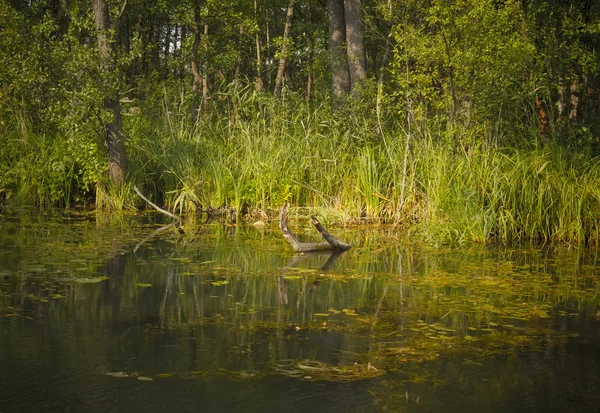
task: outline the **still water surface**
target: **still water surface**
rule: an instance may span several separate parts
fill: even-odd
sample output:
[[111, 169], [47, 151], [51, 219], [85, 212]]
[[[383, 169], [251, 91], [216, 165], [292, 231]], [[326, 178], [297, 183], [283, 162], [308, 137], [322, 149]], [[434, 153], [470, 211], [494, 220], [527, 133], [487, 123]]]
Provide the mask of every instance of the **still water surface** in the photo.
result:
[[[589, 412], [600, 411], [600, 269], [597, 252], [581, 249], [479, 247], [465, 250], [436, 248], [400, 241], [385, 229], [331, 229], [354, 247], [344, 255], [295, 255], [283, 240], [274, 223], [265, 227], [188, 224], [183, 235], [171, 229], [156, 232], [155, 216], [125, 217], [56, 214], [0, 218], [0, 412], [309, 412]], [[308, 240], [313, 236], [307, 222], [294, 229]]]

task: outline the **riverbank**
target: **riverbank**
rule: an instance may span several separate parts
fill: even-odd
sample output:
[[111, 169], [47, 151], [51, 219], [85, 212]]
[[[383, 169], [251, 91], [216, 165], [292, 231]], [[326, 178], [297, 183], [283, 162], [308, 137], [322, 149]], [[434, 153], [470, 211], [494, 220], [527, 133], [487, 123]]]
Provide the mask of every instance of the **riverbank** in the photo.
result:
[[10, 140], [0, 151], [0, 187], [6, 208], [33, 204], [39, 208], [85, 205], [104, 210], [118, 210], [144, 207], [144, 202], [136, 196], [133, 187], [137, 186], [155, 202], [178, 214], [196, 214], [199, 209], [224, 207], [236, 209], [239, 220], [249, 213], [276, 210], [284, 203], [334, 212], [336, 221], [394, 223], [412, 236], [439, 243], [541, 241], [599, 244], [598, 212], [600, 208], [600, 163], [588, 150], [567, 148], [545, 140], [544, 144], [524, 144], [514, 137], [511, 145], [497, 143], [497, 132], [486, 131], [485, 127], [471, 128], [422, 122], [409, 131], [396, 124], [381, 128], [376, 119], [360, 116], [351, 110], [333, 116], [329, 107], [312, 107], [298, 100], [281, 104], [274, 100], [235, 105], [236, 110], [200, 119], [192, 128], [184, 106], [157, 112], [137, 107], [128, 109], [125, 119], [129, 172], [127, 184], [117, 188], [104, 184], [105, 164], [96, 144], [87, 145], [57, 136], [31, 134]]

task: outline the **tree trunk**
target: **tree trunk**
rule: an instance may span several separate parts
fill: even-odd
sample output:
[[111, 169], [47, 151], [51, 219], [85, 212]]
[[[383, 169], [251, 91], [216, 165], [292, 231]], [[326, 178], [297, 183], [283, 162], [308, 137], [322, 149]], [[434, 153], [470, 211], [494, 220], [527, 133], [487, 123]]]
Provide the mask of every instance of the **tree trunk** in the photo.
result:
[[203, 40], [205, 57], [203, 66], [202, 87], [202, 103], [203, 111], [206, 115], [209, 109], [208, 104], [210, 97], [210, 91], [208, 82], [209, 78], [208, 71], [209, 73], [208, 62], [208, 50], [209, 46], [208, 39], [209, 28], [208, 24], [204, 24], [204, 35]]
[[[234, 68], [233, 83], [237, 91], [241, 86], [241, 73], [242, 57], [239, 51], [236, 58]], [[238, 37], [236, 42], [237, 44], [237, 50], [240, 51], [243, 50], [244, 26], [240, 25], [238, 33]]]
[[347, 56], [344, 44], [346, 36], [346, 26], [344, 14], [344, 5], [343, 0], [328, 0], [329, 14], [329, 47], [331, 59], [332, 85], [333, 95], [336, 100], [339, 99], [350, 91], [350, 80]]
[[[125, 152], [124, 139], [122, 132], [121, 111], [118, 92], [114, 91], [105, 99], [104, 104], [105, 108], [110, 111], [113, 117], [111, 121], [104, 125], [104, 139], [108, 153], [108, 159], [109, 179], [111, 183], [119, 185], [124, 182], [127, 172], [127, 164]], [[109, 40], [110, 22], [109, 10], [107, 3], [103, 0], [92, 0], [93, 10], [97, 32], [97, 41], [103, 72], [109, 73], [115, 70], [115, 51], [113, 43]]]
[[254, 13], [257, 25], [257, 29], [255, 35], [256, 59], [256, 68], [255, 87], [257, 92], [261, 92], [263, 88], [263, 83], [261, 75], [262, 73], [261, 47], [259, 32], [260, 31], [258, 21], [258, 0], [254, 0]]
[[283, 36], [282, 42], [281, 55], [279, 62], [278, 70], [276, 75], [274, 93], [276, 97], [280, 97], [282, 91], [283, 85], [283, 81], [286, 69], [287, 63], [287, 56], [289, 52], [290, 32], [291, 32], [295, 0], [290, 0], [287, 10]]
[[579, 93], [581, 89], [579, 84], [577, 80], [572, 80], [569, 90], [570, 92], [570, 98], [569, 102], [570, 104], [570, 108], [568, 118], [569, 122], [576, 122], [578, 118], [579, 97]]
[[346, 27], [346, 39], [351, 87], [354, 90], [362, 86], [367, 77], [366, 62], [366, 57], [364, 44], [363, 13], [361, 0], [344, 0], [344, 12]]
[[168, 63], [170, 51], [171, 37], [171, 33], [172, 29], [170, 25], [168, 23], [166, 26], [166, 34], [164, 47], [165, 59], [165, 65], [166, 69], [165, 71], [167, 74], [169, 65]]
[[180, 33], [179, 42], [180, 46], [178, 50], [178, 55], [179, 59], [178, 59], [180, 63], [178, 69], [178, 73], [179, 79], [181, 84], [183, 84], [185, 76], [186, 69], [186, 65], [184, 61], [185, 60], [181, 58], [182, 56], [182, 50], [183, 44], [187, 35], [186, 30], [186, 26], [182, 24], [180, 27]]
[[[313, 49], [314, 51], [313, 32], [305, 33], [308, 40], [308, 45], [307, 68], [308, 72], [307, 74], [306, 95], [306, 99], [309, 103], [312, 97], [313, 77]], [[312, 26], [312, 15], [311, 0], [308, 0], [307, 5], [307, 13], [308, 25], [310, 29]]]
[[198, 117], [198, 102], [203, 80], [200, 73], [198, 57], [198, 49], [201, 41], [200, 24], [200, 11], [198, 6], [196, 3], [194, 11], [194, 24], [193, 28], [194, 34], [194, 41], [192, 46], [191, 67], [193, 77], [192, 88], [193, 95], [192, 112], [192, 121], [194, 125]]

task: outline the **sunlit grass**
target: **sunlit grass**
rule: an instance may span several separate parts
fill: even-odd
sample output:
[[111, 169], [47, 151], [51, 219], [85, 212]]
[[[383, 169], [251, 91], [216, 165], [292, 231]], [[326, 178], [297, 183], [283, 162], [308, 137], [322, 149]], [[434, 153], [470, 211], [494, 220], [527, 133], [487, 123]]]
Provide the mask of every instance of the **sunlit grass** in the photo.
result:
[[81, 189], [87, 168], [64, 155], [60, 140], [32, 137], [28, 144], [13, 140], [0, 154], [9, 163], [0, 168], [0, 189], [12, 199], [42, 207], [90, 202], [94, 194], [97, 209], [119, 210], [144, 205], [130, 190], [135, 184], [154, 201], [179, 214], [196, 214], [200, 208], [234, 208], [241, 218], [248, 210], [270, 212], [289, 202], [296, 207], [324, 208], [355, 222], [394, 222], [410, 234], [435, 243], [551, 241], [597, 244], [600, 240], [597, 212], [600, 208], [600, 164], [594, 157], [550, 143], [544, 148], [528, 146], [499, 147], [494, 136], [455, 125], [451, 127], [432, 122], [414, 126], [410, 143], [401, 124], [386, 124], [385, 137], [380, 134], [363, 106], [334, 111], [326, 104], [308, 104], [300, 99], [277, 100], [257, 93], [250, 87], [225, 89], [211, 113], [199, 117], [195, 125], [190, 125], [186, 96], [164, 97], [159, 110], [149, 107], [125, 117], [129, 163], [128, 184], [121, 188], [113, 188], [101, 182], [87, 191]]

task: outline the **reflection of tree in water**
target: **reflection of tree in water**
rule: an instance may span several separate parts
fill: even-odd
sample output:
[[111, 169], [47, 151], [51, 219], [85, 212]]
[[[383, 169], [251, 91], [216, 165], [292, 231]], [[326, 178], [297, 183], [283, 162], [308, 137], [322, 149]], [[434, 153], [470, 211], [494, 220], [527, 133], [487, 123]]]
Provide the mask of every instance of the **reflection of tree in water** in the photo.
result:
[[[384, 242], [372, 235], [343, 234], [356, 248], [340, 255], [289, 255], [278, 233], [239, 227], [232, 232], [227, 227], [200, 227], [183, 235], [166, 231], [131, 252], [144, 236], [106, 245], [111, 257], [101, 265], [91, 267], [85, 276], [107, 275], [109, 280], [90, 285], [53, 281], [53, 270], [43, 274], [22, 272], [5, 280], [3, 290], [14, 294], [2, 299], [4, 315], [9, 307], [25, 309], [29, 315], [46, 313], [51, 319], [66, 320], [71, 317], [103, 327], [75, 333], [78, 341], [92, 347], [90, 340], [107, 340], [107, 350], [124, 356], [116, 361], [107, 356], [107, 369], [133, 369], [150, 373], [168, 372], [187, 378], [224, 374], [240, 380], [276, 374], [307, 380], [353, 380], [383, 376], [371, 382], [373, 394], [386, 406], [431, 402], [433, 385], [443, 384], [441, 371], [453, 377], [475, 372], [490, 364], [507, 365], [506, 353], [536, 360], [534, 349], [560, 353], [572, 346], [573, 320], [587, 320], [598, 311], [598, 280], [594, 268], [595, 254], [483, 249], [463, 251], [435, 249]], [[104, 245], [92, 231], [79, 239], [79, 247]], [[56, 334], [66, 353], [78, 351], [69, 339]], [[64, 269], [60, 277], [83, 277], [77, 269]], [[558, 317], [566, 332], [561, 334], [548, 317]], [[497, 384], [506, 385], [508, 378], [498, 377]], [[471, 382], [490, 392], [484, 383]], [[51, 299], [57, 291], [65, 298]], [[45, 297], [47, 304], [31, 297]], [[132, 367], [122, 360], [134, 360]]]

